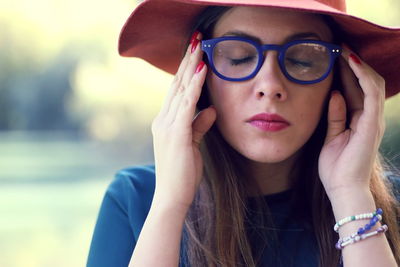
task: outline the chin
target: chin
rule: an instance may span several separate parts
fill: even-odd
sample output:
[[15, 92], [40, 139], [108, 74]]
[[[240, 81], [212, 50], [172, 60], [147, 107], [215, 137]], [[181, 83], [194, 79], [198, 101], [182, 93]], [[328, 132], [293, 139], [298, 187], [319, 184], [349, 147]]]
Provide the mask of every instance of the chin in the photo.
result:
[[278, 163], [283, 162], [289, 158], [290, 158], [291, 155], [267, 155], [263, 154], [265, 155], [254, 155], [248, 156], [242, 155], [244, 156], [248, 159], [255, 162], [262, 163]]
[[258, 147], [253, 150], [246, 149], [241, 151], [239, 149], [238, 151], [241, 155], [249, 160], [260, 163], [278, 163], [283, 162], [290, 158], [296, 154], [297, 150], [283, 149], [278, 148], [272, 149], [274, 148], [270, 148], [263, 150]]

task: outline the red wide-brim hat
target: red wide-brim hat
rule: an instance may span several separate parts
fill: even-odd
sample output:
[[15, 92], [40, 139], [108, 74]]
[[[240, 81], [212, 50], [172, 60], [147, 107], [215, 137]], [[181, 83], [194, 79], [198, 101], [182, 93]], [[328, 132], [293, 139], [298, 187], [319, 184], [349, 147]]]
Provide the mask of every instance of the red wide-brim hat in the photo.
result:
[[151, 64], [171, 74], [175, 74], [182, 58], [183, 52], [190, 36], [192, 28], [199, 14], [208, 6], [214, 5], [231, 6], [254, 6], [279, 8], [330, 15], [341, 28], [342, 40], [352, 48], [363, 60], [374, 68], [386, 81], [386, 98], [397, 94], [400, 90], [400, 28], [386, 27], [375, 24], [360, 18], [347, 14], [345, 0], [233, 0], [147, 0], [140, 4], [132, 13], [126, 22], [121, 32], [119, 42], [119, 52], [121, 56], [142, 58]]

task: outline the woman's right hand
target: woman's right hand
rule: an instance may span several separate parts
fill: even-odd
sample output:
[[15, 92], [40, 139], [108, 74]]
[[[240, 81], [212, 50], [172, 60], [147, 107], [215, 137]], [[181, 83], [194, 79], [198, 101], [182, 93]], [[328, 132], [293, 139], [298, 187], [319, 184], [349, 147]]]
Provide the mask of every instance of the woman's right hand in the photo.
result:
[[178, 208], [187, 211], [193, 200], [203, 175], [203, 162], [199, 148], [199, 145], [205, 133], [210, 129], [216, 118], [216, 110], [211, 106], [203, 110], [194, 118], [197, 103], [200, 96], [207, 72], [207, 67], [202, 60], [203, 51], [200, 48], [201, 33], [195, 33], [178, 70], [168, 93], [164, 104], [161, 110], [152, 123], [153, 142], [155, 159], [156, 173], [156, 187], [153, 201], [157, 200], [160, 204]]

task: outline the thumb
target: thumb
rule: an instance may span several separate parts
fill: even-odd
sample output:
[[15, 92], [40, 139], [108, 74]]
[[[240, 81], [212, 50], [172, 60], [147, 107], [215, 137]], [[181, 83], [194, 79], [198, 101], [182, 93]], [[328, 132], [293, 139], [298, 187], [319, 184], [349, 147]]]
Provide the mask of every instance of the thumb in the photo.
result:
[[194, 142], [199, 145], [204, 135], [211, 127], [215, 121], [216, 119], [216, 112], [215, 107], [211, 106], [201, 111], [200, 111], [194, 119], [192, 124], [193, 134], [193, 142]]
[[345, 131], [346, 123], [346, 106], [344, 98], [339, 91], [334, 90], [336, 91], [332, 91], [331, 96], [329, 103], [328, 114], [328, 118], [327, 135], [325, 140], [325, 144], [328, 143], [341, 133]]

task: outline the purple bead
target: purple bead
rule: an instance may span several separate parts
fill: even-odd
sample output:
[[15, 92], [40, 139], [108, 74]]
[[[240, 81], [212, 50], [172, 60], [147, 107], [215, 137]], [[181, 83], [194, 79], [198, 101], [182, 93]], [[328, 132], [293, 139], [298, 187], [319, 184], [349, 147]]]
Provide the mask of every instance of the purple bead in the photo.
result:
[[379, 218], [377, 217], [373, 217], [371, 221], [372, 222], [375, 224], [379, 221]]
[[378, 234], [379, 233], [381, 233], [385, 232], [386, 227], [384, 226], [380, 227], [377, 229]]
[[356, 233], [359, 235], [363, 234], [365, 231], [363, 228], [359, 228], [358, 232]]
[[336, 249], [340, 250], [342, 247], [341, 248], [341, 243], [337, 242], [335, 246], [336, 248]]
[[382, 215], [383, 214], [383, 210], [380, 208], [378, 208], [376, 212], [378, 214]]

